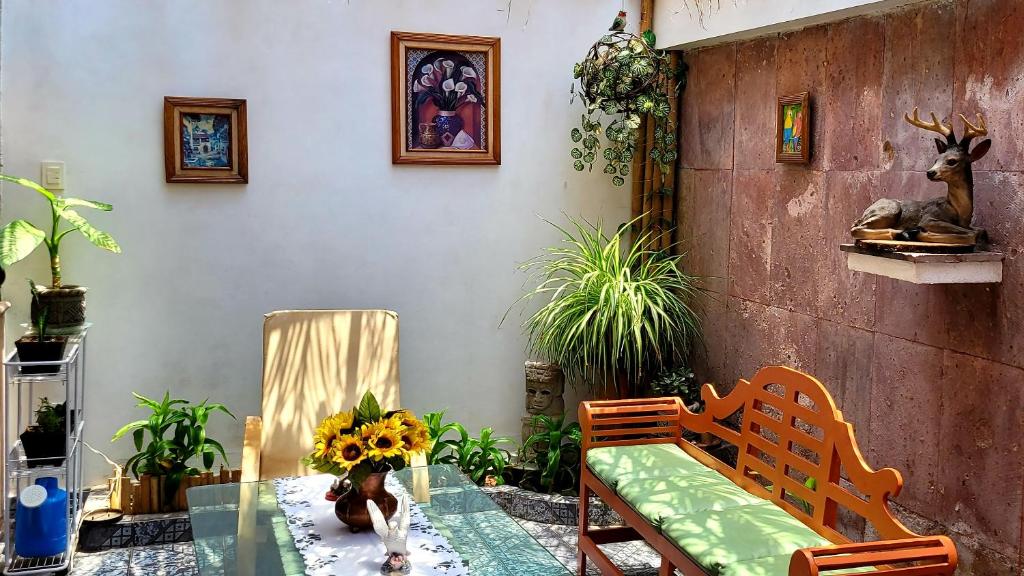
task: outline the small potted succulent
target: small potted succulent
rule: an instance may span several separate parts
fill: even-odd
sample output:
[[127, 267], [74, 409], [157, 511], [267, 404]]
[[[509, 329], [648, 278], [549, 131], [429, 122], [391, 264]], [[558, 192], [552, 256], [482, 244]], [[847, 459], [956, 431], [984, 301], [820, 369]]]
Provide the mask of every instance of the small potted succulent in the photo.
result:
[[[27, 334], [18, 339], [15, 343], [18, 353], [19, 362], [35, 362], [58, 361], [63, 358], [67, 340], [66, 336], [55, 336], [47, 334], [49, 309], [43, 308], [36, 319], [36, 334]], [[53, 374], [59, 372], [60, 364], [51, 365], [21, 366], [22, 374]], [[35, 284], [30, 279], [30, 284], [34, 304], [38, 299], [38, 290]]]
[[35, 411], [36, 425], [27, 427], [20, 437], [29, 468], [43, 466], [58, 466], [63, 463], [66, 452], [66, 417], [65, 404], [51, 404], [47, 397], [41, 397], [39, 408]]
[[5, 269], [28, 256], [41, 244], [45, 244], [49, 254], [52, 283], [50, 287], [39, 287], [34, 295], [31, 310], [32, 322], [37, 325], [42, 309], [48, 310], [48, 323], [51, 328], [72, 328], [85, 323], [85, 295], [87, 288], [63, 283], [59, 251], [62, 240], [70, 233], [77, 231], [96, 246], [114, 253], [120, 253], [121, 249], [115, 240], [108, 234], [93, 227], [76, 209], [80, 207], [106, 211], [113, 210], [110, 204], [76, 198], [58, 196], [31, 180], [0, 174], [0, 180], [15, 183], [33, 190], [45, 198], [50, 205], [52, 227], [49, 235], [25, 219], [15, 219], [0, 229], [0, 267]]

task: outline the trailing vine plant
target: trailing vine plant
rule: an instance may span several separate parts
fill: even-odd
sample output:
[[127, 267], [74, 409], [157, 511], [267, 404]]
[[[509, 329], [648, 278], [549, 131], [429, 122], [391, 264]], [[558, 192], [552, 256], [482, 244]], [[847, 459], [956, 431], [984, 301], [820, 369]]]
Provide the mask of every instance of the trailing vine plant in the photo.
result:
[[644, 118], [653, 123], [653, 139], [650, 158], [664, 174], [678, 155], [675, 126], [670, 117], [671, 107], [670, 98], [676, 98], [685, 76], [685, 67], [674, 69], [667, 51], [655, 49], [655, 34], [649, 30], [639, 36], [625, 32], [613, 32], [606, 35], [593, 45], [585, 58], [575, 65], [572, 97], [579, 95], [586, 107], [579, 126], [572, 129], [570, 135], [573, 145], [571, 153], [576, 171], [591, 170], [600, 157], [604, 162], [603, 173], [610, 175], [614, 185], [622, 186], [629, 175], [637, 150], [637, 137]]

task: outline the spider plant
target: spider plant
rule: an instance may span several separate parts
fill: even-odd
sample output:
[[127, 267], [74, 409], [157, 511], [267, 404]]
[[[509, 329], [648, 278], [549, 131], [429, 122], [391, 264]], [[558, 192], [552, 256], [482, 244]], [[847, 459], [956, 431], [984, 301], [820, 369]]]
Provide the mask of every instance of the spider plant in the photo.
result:
[[[199, 476], [200, 470], [195, 466], [200, 465], [207, 471], [211, 470], [218, 454], [227, 465], [228, 459], [221, 444], [206, 435], [206, 426], [210, 415], [217, 410], [235, 418], [224, 405], [205, 401], [197, 405], [182, 399], [171, 399], [168, 392], [160, 402], [132, 393], [139, 401], [138, 406], [150, 409], [153, 413], [147, 418], [129, 423], [116, 432], [111, 441], [115, 441], [132, 432], [136, 453], [127, 461], [125, 469], [131, 471], [137, 478], [142, 474], [161, 475], [166, 477], [164, 495], [165, 504], [173, 501], [182, 480], [185, 476]], [[147, 433], [150, 441], [145, 443]], [[168, 431], [172, 437], [167, 438]]]
[[522, 265], [536, 287], [520, 298], [519, 303], [540, 299], [544, 304], [524, 322], [532, 352], [561, 366], [571, 384], [584, 386], [595, 392], [626, 397], [637, 394], [641, 382], [675, 360], [685, 357], [692, 346], [701, 341], [701, 321], [692, 301], [700, 290], [696, 277], [683, 273], [680, 255], [669, 255], [653, 249], [654, 236], [649, 233], [641, 234], [631, 245], [624, 237], [636, 219], [608, 235], [601, 225], [569, 218], [571, 226], [567, 228], [548, 222], [562, 233], [562, 243]]

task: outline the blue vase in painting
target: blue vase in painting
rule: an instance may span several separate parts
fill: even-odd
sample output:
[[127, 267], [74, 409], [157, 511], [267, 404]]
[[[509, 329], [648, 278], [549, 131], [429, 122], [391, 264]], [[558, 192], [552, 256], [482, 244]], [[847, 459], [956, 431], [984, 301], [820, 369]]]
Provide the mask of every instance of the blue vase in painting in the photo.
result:
[[441, 110], [434, 116], [433, 121], [437, 129], [437, 134], [440, 139], [443, 146], [450, 147], [458, 134], [463, 129], [464, 123], [462, 119], [456, 111]]

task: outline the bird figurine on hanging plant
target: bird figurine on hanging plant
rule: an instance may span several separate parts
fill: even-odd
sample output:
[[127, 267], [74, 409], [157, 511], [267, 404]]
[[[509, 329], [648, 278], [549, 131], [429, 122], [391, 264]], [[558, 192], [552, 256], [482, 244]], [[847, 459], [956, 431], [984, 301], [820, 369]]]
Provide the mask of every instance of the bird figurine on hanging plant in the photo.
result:
[[614, 20], [611, 27], [610, 26], [609, 31], [616, 32], [623, 32], [626, 26], [626, 22], [627, 12], [623, 10], [620, 10]]

